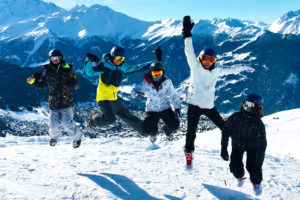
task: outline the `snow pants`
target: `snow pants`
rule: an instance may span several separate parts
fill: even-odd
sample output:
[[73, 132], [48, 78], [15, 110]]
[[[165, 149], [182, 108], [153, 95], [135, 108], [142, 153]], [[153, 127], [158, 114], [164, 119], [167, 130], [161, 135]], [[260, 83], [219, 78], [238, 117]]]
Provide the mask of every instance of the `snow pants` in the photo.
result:
[[179, 119], [176, 118], [175, 113], [170, 109], [168, 109], [161, 112], [146, 112], [145, 114], [145, 118], [143, 124], [143, 130], [144, 134], [149, 135], [156, 135], [158, 131], [158, 123], [161, 118], [164, 122], [165, 123], [162, 128], [168, 137], [171, 133], [179, 128]]
[[60, 124], [64, 128], [64, 132], [65, 130], [71, 138], [72, 136], [73, 141], [77, 141], [81, 139], [82, 133], [78, 127], [76, 127], [75, 123], [73, 120], [73, 116], [74, 116], [72, 107], [70, 107], [68, 108], [56, 110], [50, 110], [49, 130], [49, 134], [52, 139], [57, 139], [62, 134], [59, 128]]
[[129, 126], [142, 135], [143, 135], [142, 128], [142, 120], [130, 113], [130, 111], [126, 108], [123, 105], [119, 99], [118, 99], [114, 101], [109, 101], [107, 100], [103, 101], [99, 101], [98, 104], [101, 110], [102, 114], [101, 116], [97, 117], [94, 119], [94, 123], [98, 126], [102, 127], [111, 124], [115, 123], [116, 119], [116, 115], [117, 116]]
[[201, 115], [205, 115], [206, 116], [211, 120], [212, 120], [215, 125], [222, 130], [223, 124], [224, 126], [224, 121], [215, 107], [211, 109], [203, 109], [197, 106], [190, 104], [188, 106], [188, 111], [187, 124], [188, 122], [187, 129], [186, 140], [185, 149], [190, 150], [194, 150], [194, 144], [196, 137], [196, 133], [199, 120]]
[[260, 184], [262, 180], [262, 166], [264, 161], [265, 151], [261, 152], [262, 151], [254, 151], [256, 150], [247, 151], [240, 149], [236, 148], [232, 148], [232, 150], [230, 158], [230, 162], [229, 167], [230, 167], [230, 171], [236, 178], [240, 178], [244, 176], [244, 166], [242, 161], [244, 152], [246, 152], [247, 153], [246, 168], [250, 175], [250, 179], [253, 184]]

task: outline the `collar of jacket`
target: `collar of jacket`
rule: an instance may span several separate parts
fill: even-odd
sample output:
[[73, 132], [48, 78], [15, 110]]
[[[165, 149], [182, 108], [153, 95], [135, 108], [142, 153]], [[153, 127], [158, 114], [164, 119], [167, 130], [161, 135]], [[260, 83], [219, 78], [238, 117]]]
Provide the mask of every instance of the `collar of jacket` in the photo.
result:
[[109, 53], [105, 53], [107, 54], [103, 54], [102, 61], [104, 65], [104, 67], [105, 67], [112, 70], [118, 70], [122, 71], [121, 68], [126, 68], [126, 64], [124, 63], [123, 63], [119, 66], [114, 65], [111, 60], [110, 57]]
[[154, 85], [155, 89], [158, 91], [161, 85], [166, 79], [167, 78], [163, 75], [162, 79], [158, 82], [155, 82], [152, 77], [149, 71], [148, 73], [144, 74], [143, 77], [145, 81], [153, 85]]
[[63, 68], [63, 67], [66, 63], [67, 62], [62, 62], [56, 65], [51, 62], [47, 63], [49, 64], [44, 65], [45, 68], [48, 68], [48, 70], [53, 70], [58, 71]]

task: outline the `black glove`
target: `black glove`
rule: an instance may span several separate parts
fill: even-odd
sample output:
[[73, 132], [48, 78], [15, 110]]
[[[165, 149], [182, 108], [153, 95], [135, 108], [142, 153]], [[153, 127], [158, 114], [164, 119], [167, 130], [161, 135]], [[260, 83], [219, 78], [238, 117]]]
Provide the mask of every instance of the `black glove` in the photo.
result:
[[36, 80], [42, 77], [42, 72], [35, 72], [33, 76], [33, 78], [37, 79]]
[[156, 61], [158, 61], [158, 62], [162, 60], [162, 51], [159, 45], [158, 47], [156, 47], [154, 51], [153, 51], [156, 57]]
[[182, 35], [184, 39], [188, 37], [192, 37], [192, 32], [191, 34], [194, 25], [194, 21], [192, 24], [191, 21], [190, 16], [185, 16], [183, 19], [183, 24]]
[[95, 55], [90, 53], [87, 53], [86, 56], [86, 61], [97, 62], [99, 62], [99, 58]]
[[178, 119], [182, 116], [181, 111], [179, 108], [177, 109], [175, 109], [175, 117]]
[[229, 159], [228, 151], [227, 150], [227, 146], [222, 146], [221, 149], [221, 156], [223, 160], [228, 161]]

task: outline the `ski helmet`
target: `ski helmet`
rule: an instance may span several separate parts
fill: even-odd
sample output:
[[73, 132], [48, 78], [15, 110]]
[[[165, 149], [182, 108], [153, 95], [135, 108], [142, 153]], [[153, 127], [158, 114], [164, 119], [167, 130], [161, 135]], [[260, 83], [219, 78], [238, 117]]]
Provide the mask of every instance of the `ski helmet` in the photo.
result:
[[49, 53], [49, 58], [53, 56], [59, 56], [60, 57], [60, 61], [64, 60], [63, 59], [63, 55], [61, 51], [57, 49], [52, 49]]
[[63, 56], [61, 51], [57, 49], [52, 49], [49, 53], [49, 57], [54, 56]]
[[155, 62], [151, 64], [149, 68], [151, 70], [149, 71], [154, 70], [163, 70], [164, 72], [164, 66], [159, 62]]
[[246, 113], [247, 114], [251, 116], [258, 116], [262, 117], [262, 113], [263, 103], [263, 98], [260, 96], [256, 94], [249, 94], [243, 101], [241, 106], [242, 108]]
[[115, 46], [111, 49], [110, 53], [112, 57], [121, 56], [121, 57], [125, 57], [125, 49], [119, 46]]
[[214, 50], [212, 49], [206, 49], [202, 52], [203, 53], [199, 55], [206, 55], [216, 57], [216, 54]]

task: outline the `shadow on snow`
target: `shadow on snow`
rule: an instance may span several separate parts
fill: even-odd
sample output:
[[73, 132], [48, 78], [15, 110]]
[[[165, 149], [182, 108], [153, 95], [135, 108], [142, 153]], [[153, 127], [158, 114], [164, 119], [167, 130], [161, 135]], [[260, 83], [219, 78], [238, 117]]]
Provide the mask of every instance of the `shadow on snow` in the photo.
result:
[[[102, 173], [100, 175], [86, 174], [78, 173], [78, 175], [86, 177], [90, 179], [96, 183], [98, 185], [104, 189], [108, 190], [109, 191], [119, 198], [124, 200], [133, 199], [154, 200], [161, 200], [163, 199], [156, 198], [150, 195], [131, 180], [128, 177], [116, 174]], [[182, 198], [178, 198], [170, 195], [165, 195], [165, 197], [171, 200], [179, 200]]]
[[242, 200], [240, 199], [247, 200], [254, 200], [257, 198], [254, 198], [248, 195], [241, 192], [230, 189], [219, 187], [211, 185], [206, 184], [202, 184], [209, 192], [217, 198], [221, 200]]

